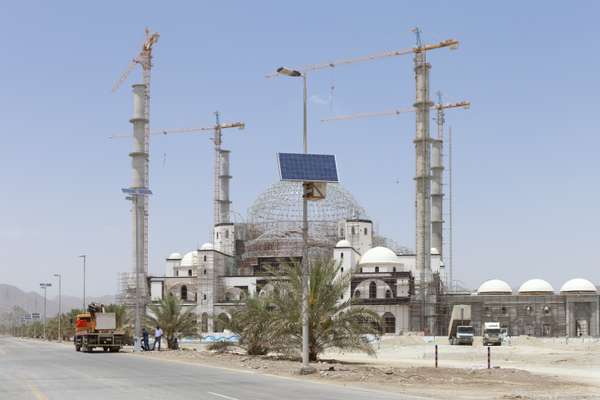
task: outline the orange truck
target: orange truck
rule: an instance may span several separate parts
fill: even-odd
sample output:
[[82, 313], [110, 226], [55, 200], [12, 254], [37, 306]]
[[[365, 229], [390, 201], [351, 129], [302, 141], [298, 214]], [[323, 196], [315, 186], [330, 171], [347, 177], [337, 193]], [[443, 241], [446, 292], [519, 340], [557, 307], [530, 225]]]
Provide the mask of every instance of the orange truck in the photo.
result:
[[101, 304], [91, 303], [88, 307], [88, 312], [77, 315], [75, 323], [75, 333], [74, 342], [76, 351], [92, 352], [96, 348], [101, 348], [106, 352], [118, 352], [123, 345], [124, 339], [124, 333], [116, 330], [116, 318], [114, 313], [110, 313], [104, 312], [104, 306]]

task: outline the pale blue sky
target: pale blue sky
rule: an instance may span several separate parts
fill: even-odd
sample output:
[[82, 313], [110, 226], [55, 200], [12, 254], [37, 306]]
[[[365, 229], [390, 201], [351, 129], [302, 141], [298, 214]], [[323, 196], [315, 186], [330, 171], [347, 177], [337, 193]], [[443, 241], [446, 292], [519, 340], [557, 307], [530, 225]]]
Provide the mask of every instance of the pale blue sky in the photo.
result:
[[[275, 152], [301, 150], [301, 81], [263, 78], [280, 65], [297, 66], [413, 46], [412, 26], [421, 26], [425, 43], [456, 37], [462, 42], [459, 51], [440, 50], [430, 53], [432, 91], [443, 90], [448, 101], [471, 100], [472, 110], [447, 112], [447, 121], [455, 135], [455, 276], [473, 288], [487, 278], [503, 278], [516, 287], [527, 278], [544, 277], [557, 288], [567, 279], [580, 276], [600, 283], [599, 263], [596, 257], [599, 236], [598, 183], [600, 33], [597, 2], [449, 1], [316, 1], [294, 2], [206, 1], [50, 2], [23, 1], [0, 4], [0, 149], [0, 185], [0, 280], [31, 291], [57, 271], [64, 275], [64, 292], [79, 295], [81, 274], [79, 254], [88, 253], [88, 294], [104, 294], [116, 291], [117, 272], [130, 269], [131, 257], [129, 205], [119, 190], [130, 183], [130, 142], [107, 140], [110, 134], [130, 131], [131, 97], [129, 85], [141, 80], [138, 72], [114, 95], [109, 89], [138, 50], [145, 25], [162, 33], [155, 50], [150, 124], [155, 128], [211, 125], [214, 110], [220, 110], [224, 121], [244, 120], [248, 129], [225, 133], [225, 147], [232, 149], [232, 206], [243, 214], [263, 188], [277, 180]], [[405, 56], [323, 71], [310, 76], [310, 151], [336, 154], [343, 182], [376, 222], [380, 233], [414, 249], [414, 115], [325, 124], [318, 121], [330, 115], [408, 107], [415, 99], [411, 56]], [[212, 149], [207, 136], [156, 137], [151, 146], [151, 273], [164, 272], [164, 259], [170, 252], [191, 250], [208, 239], [212, 216], [211, 193]], [[332, 84], [335, 88], [332, 105], [329, 101]]]

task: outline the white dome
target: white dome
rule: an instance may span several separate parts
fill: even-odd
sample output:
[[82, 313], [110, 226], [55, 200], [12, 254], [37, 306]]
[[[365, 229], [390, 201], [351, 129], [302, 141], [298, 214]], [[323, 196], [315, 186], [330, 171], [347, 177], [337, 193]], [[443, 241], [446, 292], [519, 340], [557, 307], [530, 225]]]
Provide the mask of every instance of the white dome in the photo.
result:
[[180, 260], [182, 257], [180, 253], [176, 253], [176, 252], [171, 254], [166, 258], [169, 260]]
[[561, 287], [560, 292], [589, 292], [596, 293], [597, 291], [596, 287], [589, 281], [585, 279], [579, 278], [575, 278], [577, 279], [572, 279], [568, 281]]
[[205, 243], [200, 247], [200, 250], [214, 250], [214, 245], [211, 243], [207, 243], [209, 242]]
[[370, 249], [360, 258], [359, 265], [372, 264], [380, 264], [378, 265], [387, 264], [387, 265], [394, 264], [400, 264], [399, 260], [396, 254], [391, 249], [384, 247], [379, 246]]
[[554, 289], [547, 281], [540, 279], [531, 279], [522, 284], [518, 291], [520, 294], [535, 293], [554, 293]]
[[497, 279], [494, 279], [483, 282], [478, 289], [477, 294], [512, 294], [512, 290], [510, 286], [504, 281]]
[[439, 255], [440, 253], [438, 249], [437, 248], [433, 248], [433, 246], [430, 250], [431, 255]]
[[351, 247], [351, 243], [349, 241], [345, 240], [340, 240], [336, 245], [335, 247]]
[[192, 251], [187, 253], [186, 253], [181, 260], [180, 266], [183, 267], [192, 267], [197, 265], [198, 263], [198, 251]]

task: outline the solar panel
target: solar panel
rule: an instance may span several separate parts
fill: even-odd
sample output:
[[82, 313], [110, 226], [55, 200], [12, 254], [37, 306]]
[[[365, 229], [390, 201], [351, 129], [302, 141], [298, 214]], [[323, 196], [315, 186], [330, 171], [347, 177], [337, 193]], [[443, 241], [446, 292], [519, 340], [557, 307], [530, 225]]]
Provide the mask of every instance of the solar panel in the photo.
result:
[[278, 153], [278, 157], [281, 180], [286, 181], [321, 182], [339, 182], [338, 178], [335, 155], [312, 154], [284, 153]]

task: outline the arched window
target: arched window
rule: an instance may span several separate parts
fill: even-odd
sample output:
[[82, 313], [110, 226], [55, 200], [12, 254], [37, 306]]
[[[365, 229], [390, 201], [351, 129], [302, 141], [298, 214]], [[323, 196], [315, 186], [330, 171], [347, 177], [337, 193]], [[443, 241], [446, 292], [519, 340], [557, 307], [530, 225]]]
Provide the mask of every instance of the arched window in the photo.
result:
[[228, 239], [229, 237], [229, 230], [226, 230], [225, 233], [225, 238]]
[[344, 257], [344, 253], [342, 251], [340, 254], [340, 258], [343, 258]]
[[392, 293], [391, 290], [387, 289], [389, 290], [386, 290], [385, 297], [388, 299], [392, 297]]
[[370, 299], [374, 299], [377, 298], [377, 286], [376, 282], [372, 281], [369, 285], [369, 297]]
[[201, 317], [201, 331], [204, 333], [208, 332], [208, 315], [207, 313], [203, 313]]
[[206, 269], [204, 269], [203, 272], [204, 275], [208, 274], [207, 273]]
[[397, 271], [396, 267], [393, 267], [393, 272], [397, 272]]
[[216, 232], [216, 239], [219, 239], [219, 232]]
[[356, 298], [360, 298], [361, 294], [360, 290], [356, 290], [354, 293], [354, 297]]
[[368, 233], [368, 232], [367, 228], [364, 228], [364, 235], [367, 235]]
[[205, 263], [207, 261], [207, 257], [208, 256], [204, 255], [203, 260]]
[[187, 286], [185, 285], [184, 284], [181, 288], [181, 293], [180, 291], [181, 297], [181, 298], [183, 301], [187, 301], [187, 297], [188, 293]]
[[379, 268], [377, 265], [375, 268], [375, 272], [378, 273], [379, 272]]
[[388, 312], [387, 312], [383, 315], [384, 329], [384, 333], [395, 333], [396, 318], [395, 317], [392, 313]]
[[188, 276], [190, 276], [191, 278], [192, 274], [192, 269], [189, 269], [188, 272]]
[[351, 234], [354, 235], [355, 235], [356, 231], [355, 233], [355, 227], [352, 227], [351, 230]]

